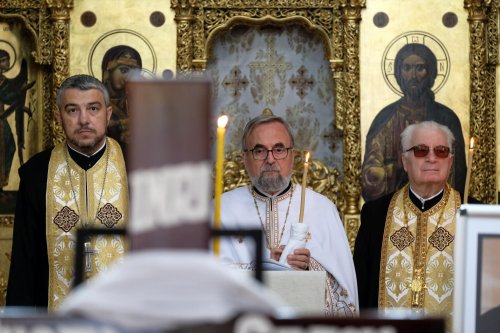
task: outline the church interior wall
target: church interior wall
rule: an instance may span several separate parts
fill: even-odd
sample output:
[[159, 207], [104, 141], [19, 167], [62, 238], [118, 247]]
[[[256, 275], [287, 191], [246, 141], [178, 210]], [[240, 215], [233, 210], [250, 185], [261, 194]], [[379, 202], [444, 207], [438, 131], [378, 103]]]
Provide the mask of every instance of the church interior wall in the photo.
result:
[[[337, 98], [337, 109], [331, 111], [337, 116], [338, 127], [344, 131], [344, 143], [354, 138], [355, 142], [345, 146], [344, 154], [349, 154], [354, 144], [354, 154], [345, 159], [338, 171], [349, 180], [341, 184], [340, 192], [349, 194], [349, 200], [341, 204], [346, 226], [352, 221], [355, 230], [362, 202], [359, 177], [368, 129], [377, 112], [401, 96], [394, 79], [384, 66], [404, 40], [428, 41], [439, 59], [441, 74], [435, 82], [441, 86], [435, 92], [436, 100], [448, 106], [459, 115], [466, 144], [471, 136], [479, 137], [480, 145], [474, 158], [471, 194], [487, 203], [496, 203], [499, 184], [498, 178], [500, 159], [497, 152], [500, 146], [496, 137], [500, 129], [499, 114], [500, 76], [498, 35], [500, 23], [500, 0], [483, 1], [460, 0], [446, 1], [424, 0], [351, 0], [347, 1], [332, 1], [333, 5], [350, 24], [342, 27], [346, 35], [334, 28], [330, 37], [332, 77], [339, 89], [332, 92]], [[139, 2], [132, 0], [58, 0], [54, 1], [13, 0], [0, 2], [0, 28], [11, 22], [26, 26], [19, 31], [33, 35], [27, 50], [17, 53], [17, 57], [26, 56], [29, 60], [29, 79], [36, 82], [27, 95], [26, 105], [34, 109], [34, 117], [25, 116], [26, 144], [24, 159], [62, 139], [62, 132], [52, 117], [55, 107], [52, 97], [58, 84], [67, 76], [79, 73], [90, 74], [103, 80], [103, 62], [106, 52], [114, 46], [128, 45], [141, 55], [140, 73], [145, 77], [168, 78], [171, 74], [203, 68], [207, 58], [199, 50], [208, 50], [207, 38], [213, 30], [198, 30], [197, 25], [211, 25], [211, 29], [218, 29], [217, 16], [211, 17], [201, 1], [192, 7], [179, 0], [151, 0]], [[4, 301], [8, 270], [13, 219], [13, 200], [18, 182], [17, 169], [20, 164], [19, 157], [15, 153], [9, 177], [10, 184], [0, 189], [0, 306]], [[220, 20], [236, 14], [255, 19], [255, 13], [277, 12], [284, 17], [288, 14], [266, 8], [265, 1], [256, 1], [257, 5], [251, 11], [221, 0], [227, 9], [217, 11]], [[308, 1], [283, 1], [284, 6], [292, 7], [293, 16], [301, 15]], [[335, 54], [336, 47], [346, 45], [358, 51], [354, 60], [346, 54]], [[12, 35], [9, 29], [0, 29], [0, 48], [7, 45]], [[12, 128], [16, 126], [11, 114], [7, 120]], [[359, 66], [352, 73], [348, 67], [353, 64]], [[7, 71], [4, 76], [15, 77], [18, 71], [14, 74]], [[23, 34], [19, 41], [27, 41]]]

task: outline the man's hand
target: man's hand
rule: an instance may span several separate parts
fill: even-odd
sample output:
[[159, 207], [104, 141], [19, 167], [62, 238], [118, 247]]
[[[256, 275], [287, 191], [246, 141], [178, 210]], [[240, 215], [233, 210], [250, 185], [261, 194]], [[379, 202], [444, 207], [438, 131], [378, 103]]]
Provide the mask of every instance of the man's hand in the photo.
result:
[[281, 245], [277, 248], [275, 248], [271, 249], [271, 258], [277, 261], [279, 261], [281, 255], [285, 247], [285, 245]]
[[300, 249], [295, 249], [292, 254], [288, 255], [287, 260], [288, 264], [293, 268], [296, 270], [308, 270], [309, 268], [310, 257], [310, 253], [309, 249], [305, 248], [298, 248]]

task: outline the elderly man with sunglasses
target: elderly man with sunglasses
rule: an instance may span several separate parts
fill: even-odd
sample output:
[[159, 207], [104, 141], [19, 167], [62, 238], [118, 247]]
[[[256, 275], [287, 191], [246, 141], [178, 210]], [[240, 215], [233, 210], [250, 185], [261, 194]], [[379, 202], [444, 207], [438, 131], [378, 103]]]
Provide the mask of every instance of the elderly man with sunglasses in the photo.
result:
[[[290, 183], [294, 161], [293, 145], [294, 141], [289, 125], [281, 118], [273, 115], [264, 114], [251, 120], [245, 127], [242, 140], [243, 161], [251, 182], [249, 186], [241, 187], [225, 193], [222, 197], [221, 223], [223, 228], [232, 229], [259, 229], [263, 230], [264, 246], [264, 260], [269, 259], [279, 260], [283, 253], [284, 246], [290, 241], [291, 226], [299, 220], [301, 196], [301, 185]], [[293, 270], [327, 271], [327, 290], [325, 290], [325, 316], [354, 316], [358, 313], [356, 279], [352, 257], [345, 232], [335, 205], [326, 197], [307, 188], [303, 221], [309, 227], [305, 245], [296, 249], [286, 256], [286, 261]], [[255, 248], [253, 239], [238, 237], [222, 238], [220, 245], [220, 260], [233, 268], [251, 270], [255, 269]]]
[[461, 203], [460, 194], [447, 183], [454, 157], [452, 151], [454, 136], [448, 128], [433, 121], [425, 121], [405, 128], [401, 135], [402, 161], [404, 168], [408, 175], [409, 183], [394, 193], [364, 204], [361, 213], [361, 225], [355, 244], [354, 260], [356, 269], [361, 308], [410, 308], [434, 314], [450, 317], [452, 312], [453, 280], [454, 265], [453, 256], [453, 243], [455, 231], [455, 214]]

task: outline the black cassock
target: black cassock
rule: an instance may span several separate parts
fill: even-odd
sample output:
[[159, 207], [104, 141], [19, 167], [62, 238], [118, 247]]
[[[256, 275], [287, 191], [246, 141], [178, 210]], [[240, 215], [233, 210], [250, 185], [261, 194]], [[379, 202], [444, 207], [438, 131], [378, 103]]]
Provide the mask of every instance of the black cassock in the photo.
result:
[[[392, 193], [378, 199], [367, 202], [363, 205], [361, 213], [361, 225], [356, 239], [353, 259], [356, 271], [360, 309], [378, 308], [378, 302], [379, 282], [381, 251], [387, 214], [392, 197], [396, 193]], [[409, 190], [409, 195], [411, 200], [420, 211], [425, 211], [431, 208], [441, 200], [444, 192], [425, 202], [423, 206], [419, 199]], [[469, 197], [467, 202], [475, 204], [481, 203], [476, 199]], [[463, 198], [462, 194], [459, 195]]]
[[47, 307], [48, 301], [48, 260], [46, 238], [46, 205], [46, 195], [47, 175], [51, 149], [38, 153], [19, 169], [20, 182], [15, 214], [11, 262], [6, 300], [6, 306], [34, 306]]
[[[6, 300], [6, 306], [25, 306], [48, 307], [48, 277], [49, 279], [47, 244], [46, 239], [46, 196], [48, 167], [52, 150], [51, 148], [35, 155], [19, 169], [20, 183], [16, 205], [11, 260]], [[80, 154], [69, 148], [69, 155], [79, 166], [86, 170], [90, 169], [103, 155], [106, 149], [102, 149], [97, 153], [89, 157]]]

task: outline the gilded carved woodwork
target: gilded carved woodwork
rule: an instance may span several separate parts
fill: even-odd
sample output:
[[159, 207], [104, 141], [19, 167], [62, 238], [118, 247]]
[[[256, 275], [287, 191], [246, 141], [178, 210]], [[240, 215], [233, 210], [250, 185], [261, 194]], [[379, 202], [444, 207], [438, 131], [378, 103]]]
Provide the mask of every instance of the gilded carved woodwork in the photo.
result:
[[[343, 128], [344, 132], [344, 165], [343, 169], [345, 182], [344, 181], [343, 194], [346, 202], [344, 214], [348, 214], [351, 218], [348, 225], [344, 219], [344, 224], [347, 234], [356, 234], [360, 224], [359, 211], [359, 203], [361, 192], [360, 174], [361, 166], [361, 136], [359, 130], [361, 126], [360, 115], [359, 53], [359, 23], [361, 19], [360, 8], [346, 6], [343, 8], [344, 16], [344, 36], [345, 58], [344, 82], [345, 96], [342, 97], [345, 103], [346, 112], [343, 112], [346, 116]], [[351, 247], [355, 239], [352, 238]]]
[[[70, 11], [73, 6], [73, 0], [47, 0], [47, 5], [51, 12], [51, 19], [53, 22], [53, 48], [54, 57], [52, 66], [54, 70], [53, 83], [53, 87], [51, 95], [51, 99], [55, 102], [57, 94], [57, 89], [61, 84], [69, 75], [69, 29]], [[53, 118], [49, 127], [52, 129], [52, 144], [55, 144], [64, 140], [63, 131], [59, 124]], [[52, 108], [53, 112], [57, 112], [57, 107], [56, 103], [52, 103]]]
[[[17, 24], [21, 24], [29, 36], [28, 39], [34, 44], [28, 46], [32, 48], [31, 56], [37, 72], [33, 74], [37, 81], [35, 103], [31, 105], [37, 105], [37, 110], [33, 109], [36, 115], [34, 119], [41, 122], [37, 137], [32, 139], [34, 148], [29, 149], [31, 154], [48, 147], [63, 139], [62, 130], [55, 122], [54, 117], [56, 89], [69, 72], [69, 12], [72, 7], [73, 0], [11, 0], [0, 2], [0, 20]], [[5, 304], [5, 297], [10, 259], [11, 242], [14, 216], [10, 215], [0, 215], [0, 305]]]
[[7, 287], [8, 277], [8, 272], [10, 263], [11, 243], [12, 234], [13, 228], [13, 216], [0, 215], [0, 304], [3, 305], [5, 304], [5, 300]]
[[[496, 83], [496, 63], [491, 62], [498, 58], [497, 52], [492, 49], [498, 50], [498, 1], [481, 0], [468, 0], [464, 2], [464, 7], [469, 11], [470, 67], [471, 87], [470, 94], [470, 135], [478, 139], [478, 144], [474, 152], [472, 168], [471, 186], [470, 191], [472, 196], [485, 203], [495, 203], [497, 195], [496, 182], [496, 92], [494, 88]], [[493, 55], [489, 60], [488, 54]]]

